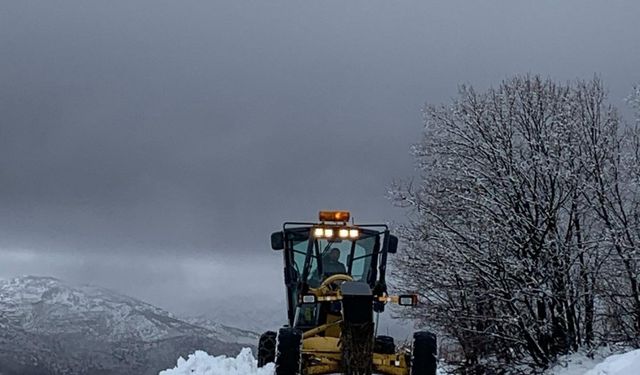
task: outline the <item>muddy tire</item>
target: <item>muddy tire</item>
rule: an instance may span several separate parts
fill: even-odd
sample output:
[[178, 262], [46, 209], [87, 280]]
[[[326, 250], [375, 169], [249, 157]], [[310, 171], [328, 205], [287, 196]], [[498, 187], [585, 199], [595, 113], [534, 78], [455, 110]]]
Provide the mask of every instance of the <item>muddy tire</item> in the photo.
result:
[[414, 333], [413, 347], [411, 361], [411, 375], [436, 375], [437, 367], [437, 344], [436, 335], [430, 332], [423, 331]]
[[267, 363], [275, 362], [276, 348], [276, 332], [271, 331], [267, 331], [261, 335], [259, 340], [258, 347], [258, 367], [264, 367]]
[[395, 354], [396, 349], [393, 337], [387, 336], [377, 336], [375, 340], [374, 347], [374, 352], [381, 354]]
[[287, 327], [280, 329], [277, 335], [276, 345], [275, 368], [275, 375], [297, 375], [301, 374], [301, 363], [302, 341], [302, 331], [292, 328]]

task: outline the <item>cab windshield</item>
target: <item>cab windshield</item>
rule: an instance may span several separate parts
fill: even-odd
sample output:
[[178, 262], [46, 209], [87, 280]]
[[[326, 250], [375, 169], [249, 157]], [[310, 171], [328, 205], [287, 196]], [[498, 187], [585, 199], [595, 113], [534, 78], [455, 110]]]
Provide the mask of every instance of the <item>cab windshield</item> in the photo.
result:
[[375, 280], [375, 269], [377, 261], [373, 257], [378, 255], [380, 233], [376, 231], [361, 230], [359, 239], [337, 239], [315, 238], [310, 235], [309, 227], [302, 231], [297, 228], [287, 232], [287, 238], [290, 242], [289, 248], [292, 252], [291, 262], [297, 278], [312, 287], [316, 287], [328, 276], [339, 273], [351, 275], [355, 281], [366, 282], [370, 284]]

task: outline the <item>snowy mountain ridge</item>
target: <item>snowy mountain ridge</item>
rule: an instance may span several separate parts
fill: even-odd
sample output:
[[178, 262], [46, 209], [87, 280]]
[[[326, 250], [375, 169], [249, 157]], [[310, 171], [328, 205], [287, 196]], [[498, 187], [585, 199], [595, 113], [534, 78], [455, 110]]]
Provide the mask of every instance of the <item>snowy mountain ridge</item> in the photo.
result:
[[210, 322], [203, 327], [196, 321], [189, 322], [180, 319], [160, 308], [113, 291], [93, 286], [73, 286], [55, 278], [47, 277], [24, 276], [8, 280], [0, 280], [0, 374], [60, 373], [73, 374], [90, 373], [113, 374], [155, 374], [172, 362], [173, 358], [201, 349], [230, 354], [247, 345], [256, 345], [257, 334]]
[[110, 341], [134, 339], [145, 341], [152, 341], [175, 334], [171, 328], [176, 325], [171, 315], [153, 306], [100, 288], [89, 286], [72, 287], [65, 285], [59, 280], [51, 278], [24, 277], [0, 282], [0, 309], [8, 323], [34, 333], [53, 334], [86, 333], [92, 335], [98, 335]]
[[234, 342], [247, 345], [255, 346], [259, 339], [260, 335], [251, 331], [239, 328], [228, 326], [204, 317], [189, 317], [185, 318], [182, 318], [182, 320], [196, 326], [206, 328], [215, 333], [216, 337], [220, 340], [227, 342]]

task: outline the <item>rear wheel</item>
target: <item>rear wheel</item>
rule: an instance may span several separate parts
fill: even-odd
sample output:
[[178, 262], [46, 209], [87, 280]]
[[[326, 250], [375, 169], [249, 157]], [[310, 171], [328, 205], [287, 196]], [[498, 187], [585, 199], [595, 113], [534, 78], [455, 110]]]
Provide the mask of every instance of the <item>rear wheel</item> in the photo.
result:
[[381, 354], [395, 354], [395, 345], [393, 337], [387, 336], [377, 336], [375, 340], [374, 347], [374, 352]]
[[292, 328], [287, 327], [280, 329], [277, 336], [275, 365], [275, 375], [297, 375], [301, 373], [301, 361], [302, 339], [302, 331]]
[[276, 332], [268, 331], [263, 334], [260, 337], [258, 345], [258, 367], [262, 367], [267, 364], [275, 361], [276, 347]]
[[411, 375], [436, 375], [437, 365], [437, 344], [436, 335], [430, 332], [423, 331], [414, 333], [413, 348], [411, 362]]

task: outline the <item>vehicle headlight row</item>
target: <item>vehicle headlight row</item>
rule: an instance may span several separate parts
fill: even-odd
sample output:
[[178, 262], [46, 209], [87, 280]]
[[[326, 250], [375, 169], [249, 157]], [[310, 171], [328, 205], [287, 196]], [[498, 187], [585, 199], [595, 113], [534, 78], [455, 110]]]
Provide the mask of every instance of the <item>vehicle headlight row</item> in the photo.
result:
[[337, 234], [339, 238], [359, 238], [359, 230], [352, 228], [335, 228], [337, 229], [332, 228], [316, 227], [313, 231], [314, 236], [318, 238], [333, 238]]

